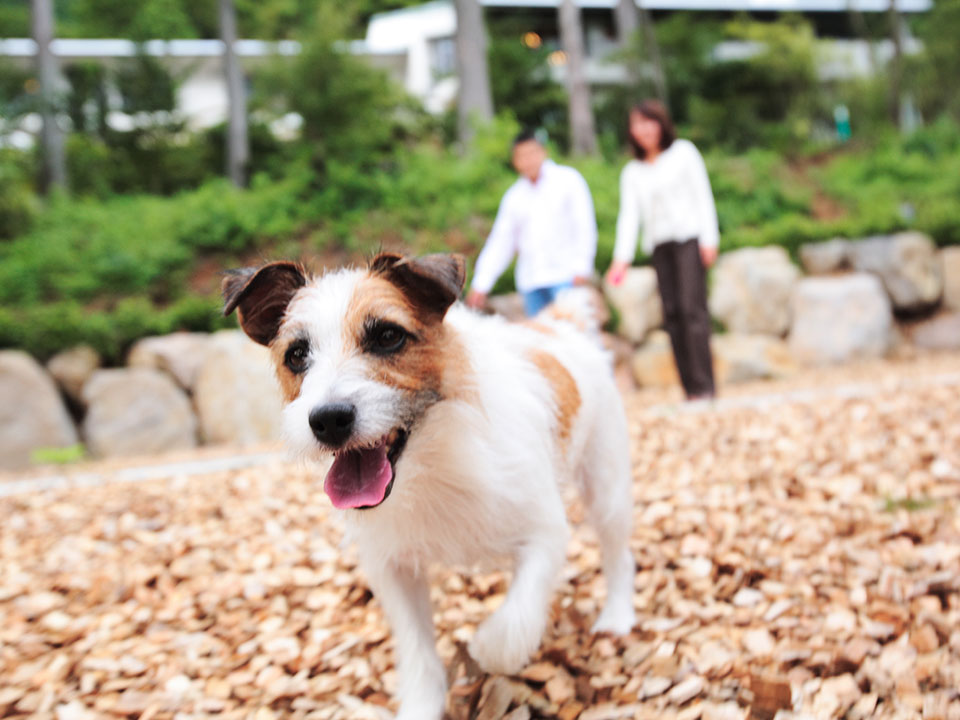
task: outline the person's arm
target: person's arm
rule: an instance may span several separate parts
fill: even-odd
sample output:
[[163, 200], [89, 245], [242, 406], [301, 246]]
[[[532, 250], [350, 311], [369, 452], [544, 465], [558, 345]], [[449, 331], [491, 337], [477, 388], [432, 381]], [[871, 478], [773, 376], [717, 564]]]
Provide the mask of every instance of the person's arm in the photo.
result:
[[509, 190], [502, 200], [493, 227], [477, 260], [470, 292], [467, 298], [468, 305], [475, 307], [483, 307], [486, 297], [500, 276], [509, 265], [516, 251], [516, 220]]
[[597, 244], [597, 227], [594, 206], [589, 187], [579, 171], [574, 173], [572, 186], [571, 209], [574, 236], [577, 252], [574, 282], [579, 283], [588, 282], [594, 273]]
[[616, 239], [613, 256], [613, 261], [606, 275], [607, 281], [613, 285], [619, 285], [622, 281], [635, 256], [637, 240], [642, 222], [640, 199], [631, 176], [630, 166], [626, 165], [620, 174], [620, 206], [617, 220], [616, 233]]
[[708, 174], [702, 157], [698, 150], [691, 143], [689, 159], [691, 180], [696, 207], [694, 209], [697, 217], [700, 230], [699, 243], [703, 260], [705, 266], [710, 266], [717, 257], [719, 238], [719, 233], [717, 213]]

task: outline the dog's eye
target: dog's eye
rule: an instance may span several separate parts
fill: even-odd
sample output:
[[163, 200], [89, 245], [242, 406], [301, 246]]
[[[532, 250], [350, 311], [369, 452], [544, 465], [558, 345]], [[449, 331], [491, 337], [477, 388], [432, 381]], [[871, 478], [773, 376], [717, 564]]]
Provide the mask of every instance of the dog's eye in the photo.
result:
[[407, 339], [407, 332], [401, 327], [391, 323], [382, 323], [373, 327], [369, 333], [367, 345], [370, 351], [377, 354], [391, 354], [399, 351], [404, 345]]
[[287, 368], [296, 374], [306, 371], [309, 349], [306, 341], [302, 340], [298, 340], [291, 344], [287, 350], [284, 357], [284, 362]]

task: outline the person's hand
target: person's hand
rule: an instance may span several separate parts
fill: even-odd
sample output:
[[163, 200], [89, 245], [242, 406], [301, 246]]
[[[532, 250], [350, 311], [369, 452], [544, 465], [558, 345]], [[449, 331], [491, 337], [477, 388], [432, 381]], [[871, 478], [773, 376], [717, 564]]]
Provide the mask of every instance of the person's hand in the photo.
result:
[[589, 277], [583, 276], [575, 276], [572, 281], [574, 286], [577, 287], [589, 285], [591, 281]]
[[717, 248], [712, 247], [700, 246], [700, 252], [702, 261], [705, 268], [709, 268], [716, 261], [718, 254]]
[[623, 281], [626, 275], [627, 270], [629, 267], [629, 263], [622, 261], [614, 261], [609, 268], [606, 274], [605, 279], [610, 285], [615, 287], [620, 285]]
[[466, 302], [467, 306], [476, 309], [482, 309], [486, 306], [487, 294], [476, 290], [471, 290], [466, 297]]

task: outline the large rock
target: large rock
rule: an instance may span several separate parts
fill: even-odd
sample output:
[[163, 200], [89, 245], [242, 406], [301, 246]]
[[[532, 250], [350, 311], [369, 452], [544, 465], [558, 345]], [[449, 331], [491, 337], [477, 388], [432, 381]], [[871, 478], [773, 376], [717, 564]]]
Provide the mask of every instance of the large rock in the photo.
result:
[[793, 322], [789, 338], [790, 351], [798, 362], [813, 365], [840, 363], [857, 358], [882, 356], [890, 349], [893, 323], [890, 301], [878, 278], [870, 274], [854, 273], [842, 276], [805, 278], [797, 284], [793, 297]]
[[834, 273], [849, 267], [849, 260], [850, 250], [848, 241], [841, 238], [835, 238], [830, 240], [802, 245], [799, 252], [801, 264], [805, 272], [812, 275], [820, 275]]
[[916, 346], [924, 349], [939, 350], [953, 350], [960, 349], [960, 311], [950, 313], [944, 313], [917, 324], [911, 329], [911, 339]]
[[[797, 366], [784, 340], [763, 335], [721, 334], [711, 337], [711, 348], [716, 384], [720, 386], [751, 380], [788, 377], [796, 372]], [[651, 333], [648, 339], [634, 354], [631, 360], [631, 367], [635, 381], [642, 387], [664, 387], [679, 384], [679, 378], [668, 334], [664, 331], [658, 330]]]
[[800, 274], [783, 248], [776, 246], [759, 248], [745, 248], [723, 254], [717, 262], [713, 275], [709, 303], [710, 312], [731, 332], [783, 336], [790, 327], [790, 298]]
[[127, 365], [131, 367], [143, 367], [161, 370], [169, 374], [185, 389], [192, 392], [199, 370], [203, 363], [212, 337], [204, 333], [177, 332], [168, 335], [143, 338], [134, 344], [127, 357]]
[[796, 372], [797, 366], [786, 342], [780, 339], [765, 335], [750, 335], [731, 333], [714, 336], [711, 343], [717, 382], [721, 385], [759, 379], [776, 379], [788, 377]]
[[649, 267], [638, 267], [628, 269], [623, 282], [618, 286], [613, 286], [606, 282], [602, 285], [604, 294], [618, 315], [617, 334], [635, 344], [641, 343], [650, 331], [661, 326], [663, 321], [662, 308], [655, 269]]
[[673, 356], [669, 336], [665, 330], [653, 330], [646, 341], [635, 352], [631, 361], [631, 367], [635, 381], [641, 387], [665, 387], [680, 384], [679, 376]]
[[943, 249], [939, 252], [943, 281], [943, 304], [946, 309], [960, 311], [960, 247], [949, 247]]
[[915, 311], [927, 308], [937, 303], [943, 292], [942, 268], [933, 242], [927, 235], [917, 232], [905, 232], [889, 236], [872, 237], [852, 243], [850, 247], [851, 264], [856, 271], [872, 273], [879, 277], [892, 302], [894, 309], [900, 311]]
[[209, 444], [225, 443], [248, 445], [274, 441], [280, 438], [281, 404], [279, 385], [276, 380], [274, 367], [268, 349], [253, 342], [240, 331], [229, 330], [215, 333], [198, 372], [194, 388], [194, 403], [198, 413], [202, 440]]
[[47, 362], [47, 369], [67, 396], [78, 406], [82, 406], [82, 389], [85, 384], [101, 364], [101, 359], [96, 350], [89, 346], [81, 345], [56, 354]]
[[88, 408], [83, 422], [83, 435], [92, 454], [99, 457], [125, 456], [156, 453], [179, 449], [191, 448], [197, 446], [197, 422], [186, 393], [167, 375], [161, 371], [147, 368], [122, 368], [97, 371], [85, 385], [83, 391], [83, 400]]
[[21, 351], [0, 351], [0, 469], [19, 469], [29, 466], [34, 451], [41, 448], [70, 446], [78, 442], [77, 433], [61, 397], [53, 380], [33, 358]]

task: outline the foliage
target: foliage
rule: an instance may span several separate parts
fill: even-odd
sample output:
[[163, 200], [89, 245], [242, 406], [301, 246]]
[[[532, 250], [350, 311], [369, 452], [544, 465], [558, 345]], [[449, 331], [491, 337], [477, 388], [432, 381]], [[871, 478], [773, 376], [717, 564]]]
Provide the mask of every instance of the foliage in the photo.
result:
[[27, 37], [30, 33], [30, 4], [21, 0], [0, 0], [0, 28], [3, 28], [3, 35], [7, 37]]
[[127, 38], [139, 41], [156, 38], [190, 38], [210, 36], [211, 26], [202, 22], [213, 10], [212, 19], [216, 18], [216, 0], [140, 0], [136, 3], [125, 0], [74, 0], [56, 4], [57, 35], [68, 37], [85, 37], [92, 38], [115, 37]]
[[775, 22], [768, 23], [739, 19], [726, 24], [726, 38], [746, 43], [756, 48], [756, 53], [744, 58], [711, 63], [707, 68], [699, 94], [690, 99], [691, 136], [697, 141], [739, 149], [758, 145], [788, 149], [811, 136], [812, 123], [816, 118], [814, 49], [815, 39], [811, 26], [800, 16], [787, 16]]
[[488, 53], [489, 71], [494, 107], [499, 110], [511, 112], [522, 126], [544, 128], [553, 141], [566, 148], [569, 142], [566, 92], [563, 86], [552, 80], [547, 63], [550, 48], [545, 45], [534, 48], [527, 47], [522, 41], [523, 33], [532, 26], [526, 18], [511, 18], [488, 24], [490, 38]]
[[[325, 165], [323, 182], [319, 182], [308, 156], [291, 158], [284, 173], [255, 175], [249, 189], [236, 189], [218, 178], [170, 197], [54, 198], [30, 231], [0, 245], [0, 346], [20, 346], [42, 357], [80, 341], [90, 343], [115, 362], [138, 336], [180, 329], [209, 330], [224, 326], [216, 293], [216, 271], [266, 258], [298, 256], [307, 259], [327, 251], [366, 254], [384, 246], [404, 246], [415, 252], [451, 249], [475, 256], [489, 229], [503, 193], [516, 178], [508, 163], [510, 141], [519, 124], [505, 115], [477, 135], [472, 153], [462, 156], [433, 142], [399, 146], [389, 159], [365, 167], [333, 158]], [[941, 244], [960, 242], [960, 127], [946, 119], [905, 139], [893, 136], [875, 146], [856, 146], [788, 162], [771, 150], [754, 150], [738, 156], [715, 150], [705, 154], [720, 218], [722, 250], [777, 242], [795, 253], [800, 244], [840, 235], [854, 237], [915, 227], [930, 233]], [[618, 176], [626, 156], [618, 156], [614, 162], [598, 158], [575, 160], [592, 190], [599, 228], [598, 270], [610, 264], [619, 199]], [[512, 278], [504, 276], [497, 288], [510, 289]], [[833, 213], [818, 209], [827, 197]]]
[[40, 203], [33, 191], [31, 180], [33, 173], [32, 158], [20, 152], [9, 150], [0, 150], [0, 241], [23, 234], [28, 230], [39, 209]]
[[269, 72], [262, 73], [257, 79], [257, 99], [278, 114], [296, 111], [303, 119], [303, 137], [312, 149], [315, 165], [321, 172], [324, 163], [332, 159], [354, 162], [364, 162], [389, 148], [399, 124], [398, 113], [399, 95], [386, 74], [343, 50], [338, 43], [345, 34], [350, 21], [333, 0], [321, 0], [312, 21], [303, 33], [301, 53], [296, 58], [277, 60]]
[[921, 109], [928, 117], [947, 112], [960, 121], [960, 44], [957, 40], [960, 23], [960, 0], [934, 0], [932, 8], [918, 23], [917, 33], [925, 48], [923, 56], [912, 60], [910, 67], [911, 82], [910, 87], [916, 94]]
[[[814, 56], [816, 39], [809, 23], [800, 16], [784, 15], [775, 21], [761, 22], [742, 17], [726, 22], [704, 13], [679, 12], [658, 23], [655, 29], [667, 83], [668, 101], [675, 121], [695, 143], [706, 147], [717, 146], [738, 150], [759, 146], [791, 149], [813, 135], [816, 124], [824, 121], [823, 109], [818, 101]], [[598, 125], [625, 144], [625, 110], [639, 98], [654, 95], [652, 79], [640, 73], [635, 83], [621, 90], [608, 91], [601, 101]], [[638, 31], [633, 42], [621, 56], [628, 65], [645, 68], [647, 55], [642, 32]], [[717, 44], [724, 40], [741, 42], [749, 52], [730, 58], [717, 54]]]

